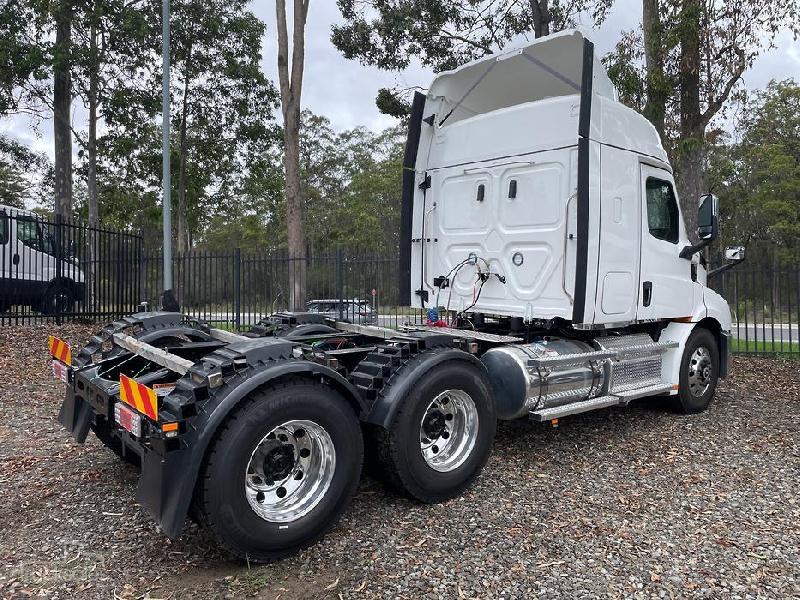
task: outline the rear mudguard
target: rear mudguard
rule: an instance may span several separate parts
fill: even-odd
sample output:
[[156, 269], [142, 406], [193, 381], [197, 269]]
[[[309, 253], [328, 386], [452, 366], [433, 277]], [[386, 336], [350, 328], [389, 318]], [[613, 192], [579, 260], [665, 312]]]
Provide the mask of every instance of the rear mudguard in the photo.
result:
[[[210, 444], [220, 425], [244, 398], [266, 384], [289, 376], [303, 376], [321, 380], [337, 389], [351, 404], [359, 418], [363, 415], [365, 408], [361, 397], [353, 386], [337, 372], [323, 365], [292, 357], [292, 348], [296, 345], [279, 338], [268, 338], [232, 344], [210, 356], [220, 358], [237, 354], [248, 358], [248, 366], [229, 376], [221, 387], [213, 390], [203, 390], [201, 395], [208, 394], [208, 399], [198, 404], [196, 415], [188, 419], [188, 426], [180, 438], [180, 448], [162, 454], [152, 451], [145, 451], [142, 463], [142, 472], [137, 491], [137, 499], [159, 523], [167, 536], [173, 539], [180, 535], [190, 506], [197, 478]], [[189, 372], [176, 389], [178, 396], [196, 393], [198, 379], [203, 376], [203, 369], [214, 370], [212, 361], [204, 360]]]
[[386, 428], [389, 428], [404, 399], [409, 393], [413, 386], [427, 373], [442, 364], [449, 361], [461, 361], [472, 365], [488, 378], [486, 368], [480, 360], [473, 355], [459, 349], [451, 348], [435, 348], [412, 357], [395, 371], [385, 385], [380, 390], [369, 412], [363, 420], [368, 423]]

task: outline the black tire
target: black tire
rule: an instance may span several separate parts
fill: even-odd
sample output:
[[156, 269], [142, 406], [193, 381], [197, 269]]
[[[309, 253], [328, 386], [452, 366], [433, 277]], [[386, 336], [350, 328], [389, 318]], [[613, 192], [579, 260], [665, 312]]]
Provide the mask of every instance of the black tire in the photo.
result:
[[[359, 423], [351, 406], [338, 392], [323, 384], [301, 379], [293, 379], [286, 382], [270, 385], [244, 400], [220, 428], [209, 450], [197, 488], [196, 511], [201, 523], [213, 533], [223, 547], [236, 556], [258, 562], [269, 562], [294, 553], [314, 542], [335, 525], [358, 487], [363, 459], [363, 444]], [[327, 492], [309, 512], [290, 522], [270, 522], [259, 516], [251, 506], [244, 492], [246, 472], [251, 455], [266, 435], [279, 426], [293, 420], [310, 420], [324, 428], [332, 441], [335, 452], [335, 467]]]
[[705, 411], [711, 403], [717, 386], [719, 374], [719, 351], [716, 339], [712, 332], [704, 328], [696, 328], [689, 336], [682, 358], [679, 380], [679, 393], [674, 398], [674, 406], [676, 410], [684, 414], [695, 414]]
[[[445, 501], [461, 494], [476, 478], [488, 459], [496, 430], [496, 415], [488, 381], [481, 371], [473, 365], [459, 361], [450, 361], [437, 366], [422, 376], [403, 400], [388, 430], [381, 427], [370, 428], [373, 437], [372, 444], [383, 476], [391, 486], [425, 503], [436, 503]], [[432, 468], [424, 458], [420, 440], [422, 421], [431, 402], [446, 390], [459, 390], [466, 393], [472, 400], [477, 411], [477, 432], [472, 450], [463, 462], [451, 470], [443, 472]]]
[[123, 461], [137, 468], [141, 468], [141, 459], [135, 452], [129, 450], [123, 454], [123, 450], [122, 443], [120, 439], [112, 435], [108, 429], [107, 425], [98, 425], [92, 424], [91, 428], [100, 442], [115, 453]]
[[48, 287], [46, 291], [40, 307], [40, 312], [47, 315], [64, 314], [68, 314], [73, 312], [75, 303], [75, 294], [71, 288], [61, 283], [54, 283]]

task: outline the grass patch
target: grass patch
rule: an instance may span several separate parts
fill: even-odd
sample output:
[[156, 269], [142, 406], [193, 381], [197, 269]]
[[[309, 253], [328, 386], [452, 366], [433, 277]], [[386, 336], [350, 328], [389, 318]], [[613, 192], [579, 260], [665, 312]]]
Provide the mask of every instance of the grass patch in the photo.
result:
[[765, 354], [786, 357], [800, 358], [800, 343], [784, 341], [775, 341], [753, 340], [745, 341], [744, 339], [732, 338], [730, 341], [730, 349], [733, 354]]

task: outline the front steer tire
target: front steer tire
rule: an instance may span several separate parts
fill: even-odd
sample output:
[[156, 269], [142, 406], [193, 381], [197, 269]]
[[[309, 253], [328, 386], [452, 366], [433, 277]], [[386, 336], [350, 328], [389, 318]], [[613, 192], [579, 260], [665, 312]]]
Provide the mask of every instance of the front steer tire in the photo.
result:
[[[211, 445], [197, 487], [195, 501], [200, 523], [211, 531], [223, 547], [236, 556], [254, 562], [270, 562], [294, 553], [312, 544], [334, 526], [357, 490], [363, 461], [363, 444], [360, 425], [350, 404], [336, 391], [318, 382], [298, 378], [267, 386], [245, 399], [220, 427]], [[316, 423], [326, 433], [334, 448], [335, 464], [327, 491], [308, 512], [292, 520], [282, 522], [270, 521], [256, 513], [245, 492], [252, 455], [264, 442], [267, 436], [286, 423], [299, 421]], [[303, 477], [312, 477], [313, 473], [303, 473]]]
[[[482, 371], [471, 364], [455, 360], [436, 366], [421, 377], [403, 399], [388, 428], [371, 427], [371, 450], [375, 452], [379, 467], [385, 479], [390, 486], [420, 501], [427, 503], [439, 503], [458, 496], [467, 489], [479, 474], [488, 459], [496, 430], [496, 413], [488, 381]], [[422, 426], [430, 405], [437, 397], [445, 399], [448, 392], [453, 392], [455, 397], [468, 397], [474, 405], [477, 427], [473, 447], [460, 464], [454, 464], [451, 469], [437, 470], [426, 460], [422, 447]]]
[[679, 377], [679, 394], [673, 398], [673, 406], [676, 411], [685, 414], [695, 414], [705, 411], [711, 403], [718, 383], [720, 362], [718, 345], [714, 334], [707, 329], [701, 327], [695, 329], [689, 336], [682, 356]]

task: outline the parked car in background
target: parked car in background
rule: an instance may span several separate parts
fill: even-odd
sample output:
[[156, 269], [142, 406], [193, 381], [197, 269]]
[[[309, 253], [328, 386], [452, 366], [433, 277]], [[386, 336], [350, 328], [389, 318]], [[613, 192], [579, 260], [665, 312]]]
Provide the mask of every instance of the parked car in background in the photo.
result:
[[338, 320], [344, 320], [352, 323], [361, 324], [375, 324], [377, 321], [377, 314], [369, 301], [358, 299], [315, 299], [307, 302], [307, 310], [312, 313], [324, 314], [326, 317]]
[[[55, 225], [48, 222], [35, 213], [6, 206], [0, 205], [0, 312], [5, 312], [11, 305], [24, 305], [47, 314], [68, 313], [74, 309], [75, 302], [83, 300], [84, 292], [84, 274], [74, 256], [74, 249], [62, 247], [62, 251], [58, 252], [52, 229]], [[60, 253], [61, 259], [56, 258]]]

